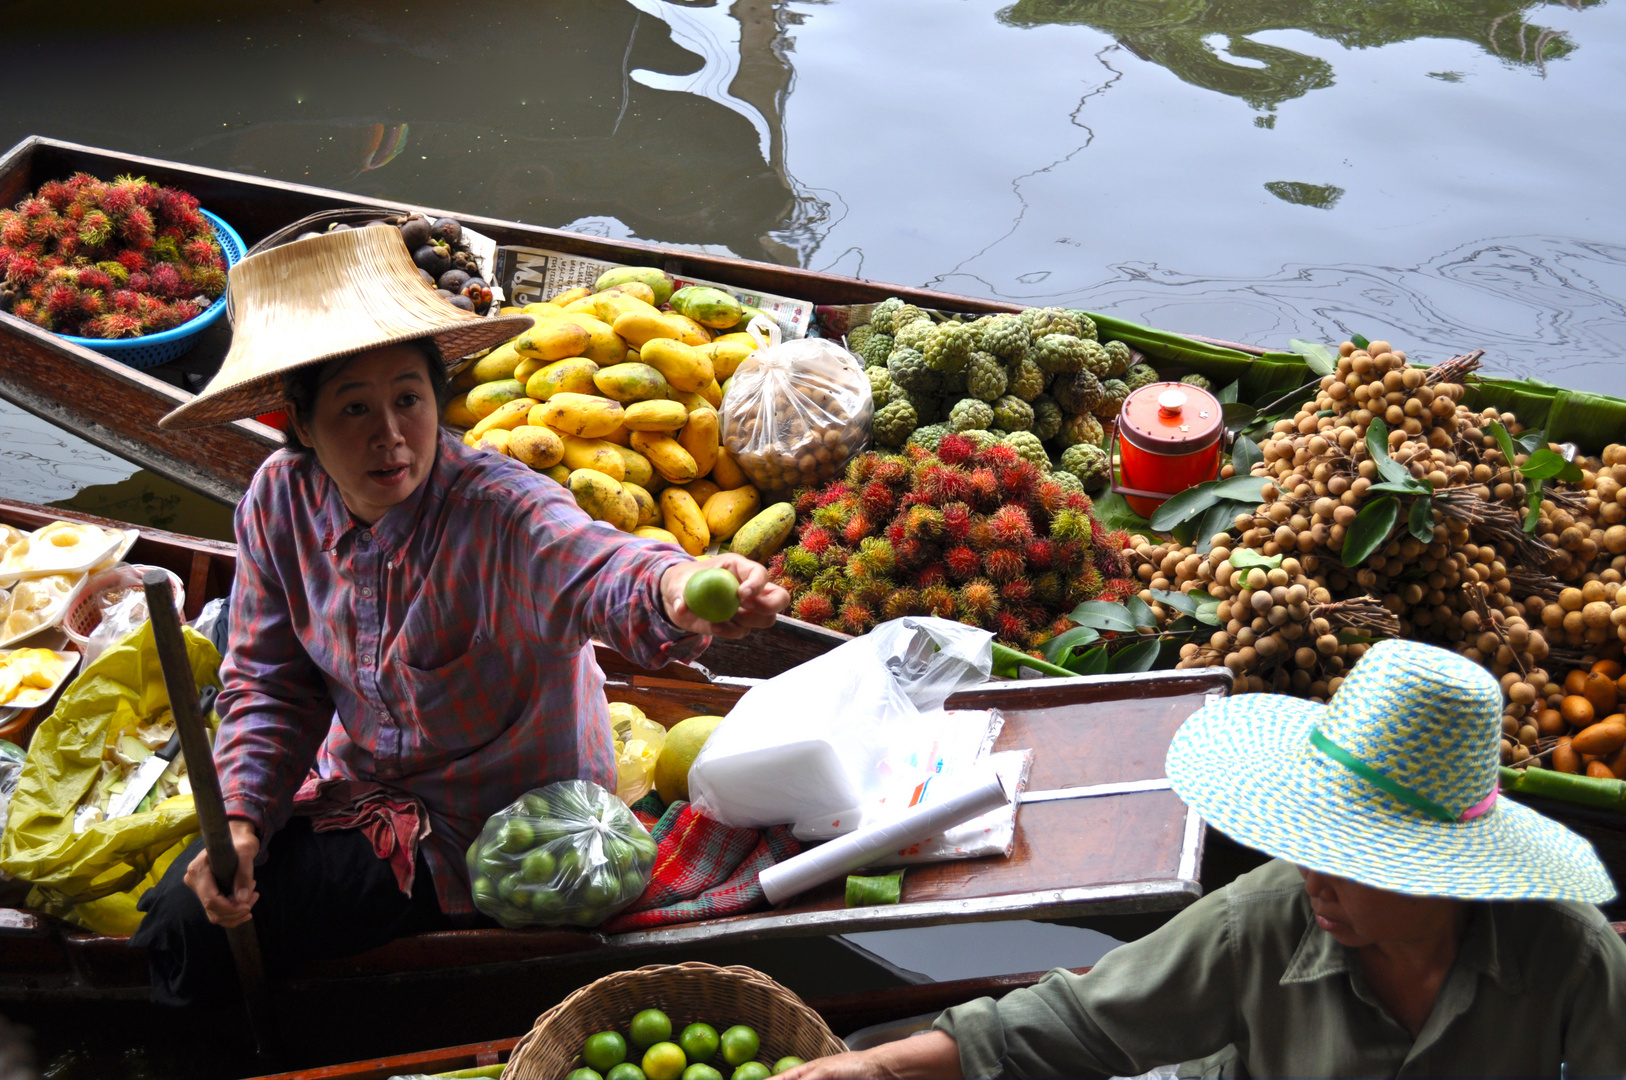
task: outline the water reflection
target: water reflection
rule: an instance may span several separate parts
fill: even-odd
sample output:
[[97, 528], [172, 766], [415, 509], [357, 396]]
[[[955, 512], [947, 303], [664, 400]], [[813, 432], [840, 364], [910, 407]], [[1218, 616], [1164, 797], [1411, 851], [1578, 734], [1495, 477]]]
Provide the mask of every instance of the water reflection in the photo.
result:
[[[1334, 84], [1333, 66], [1324, 59], [1252, 39], [1252, 35], [1274, 30], [1300, 30], [1351, 48], [1370, 48], [1423, 38], [1453, 39], [1473, 43], [1512, 64], [1535, 67], [1544, 73], [1548, 62], [1568, 56], [1576, 46], [1566, 33], [1528, 21], [1525, 13], [1547, 4], [1499, 0], [1259, 0], [1020, 0], [999, 13], [1000, 20], [1017, 28], [1059, 23], [1086, 25], [1106, 33], [1143, 60], [1158, 64], [1192, 85], [1240, 98], [1258, 110], [1272, 110], [1281, 103]], [[1600, 4], [1603, 0], [1567, 0], [1567, 6], [1579, 8]], [[1456, 82], [1461, 73], [1443, 72], [1435, 75]]]

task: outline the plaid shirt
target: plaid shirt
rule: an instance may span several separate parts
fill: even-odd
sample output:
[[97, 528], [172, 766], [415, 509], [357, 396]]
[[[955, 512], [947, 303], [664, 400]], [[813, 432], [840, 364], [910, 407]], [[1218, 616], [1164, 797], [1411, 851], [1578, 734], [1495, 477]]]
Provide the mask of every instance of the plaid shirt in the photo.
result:
[[248, 820], [267, 838], [288, 819], [294, 794], [314, 764], [319, 776], [379, 781], [418, 796], [428, 808], [433, 829], [423, 848], [443, 912], [471, 911], [464, 853], [489, 816], [528, 789], [569, 778], [585, 778], [614, 790], [617, 775], [602, 676], [587, 638], [594, 636], [646, 667], [698, 654], [710, 639], [688, 634], [667, 621], [659, 596], [659, 577], [686, 556], [679, 548], [632, 537], [591, 521], [562, 487], [515, 461], [442, 436], [436, 463], [421, 488], [370, 527], [353, 520], [335, 486], [313, 458], [280, 451], [264, 462], [235, 515], [239, 549], [215, 754], [228, 815]]

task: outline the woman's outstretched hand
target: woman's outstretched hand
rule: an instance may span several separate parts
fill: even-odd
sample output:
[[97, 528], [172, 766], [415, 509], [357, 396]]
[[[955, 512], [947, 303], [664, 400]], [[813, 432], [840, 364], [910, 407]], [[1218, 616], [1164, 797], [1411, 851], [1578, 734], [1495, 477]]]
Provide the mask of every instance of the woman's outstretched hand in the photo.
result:
[[905, 1078], [957, 1078], [962, 1077], [957, 1042], [943, 1031], [932, 1030], [918, 1035], [879, 1045], [864, 1051], [843, 1053], [807, 1062], [779, 1075], [780, 1080], [901, 1080]]
[[[790, 596], [784, 588], [769, 581], [766, 569], [760, 564], [736, 554], [726, 553], [711, 558], [688, 561], [670, 567], [662, 576], [660, 588], [665, 614], [674, 625], [694, 633], [733, 639], [743, 638], [752, 630], [772, 626], [777, 615], [789, 606]], [[729, 622], [718, 624], [700, 618], [689, 610], [683, 598], [688, 579], [697, 571], [713, 567], [725, 568], [739, 580], [739, 610]]]

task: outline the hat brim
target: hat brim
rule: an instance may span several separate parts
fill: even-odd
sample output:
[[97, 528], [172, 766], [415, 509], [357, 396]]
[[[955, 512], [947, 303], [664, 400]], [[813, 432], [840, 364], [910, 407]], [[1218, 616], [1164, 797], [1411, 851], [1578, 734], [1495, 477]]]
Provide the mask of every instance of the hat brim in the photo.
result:
[[1167, 754], [1166, 772], [1176, 793], [1210, 823], [1238, 841], [1304, 867], [1398, 893], [1476, 900], [1559, 899], [1602, 904], [1617, 895], [1607, 871], [1586, 839], [1530, 809], [1500, 796], [1488, 812], [1467, 822], [1445, 823], [1407, 806], [1316, 751], [1309, 743], [1309, 730], [1327, 715], [1327, 707], [1284, 695], [1251, 694], [1223, 699], [1195, 712], [1178, 730]]

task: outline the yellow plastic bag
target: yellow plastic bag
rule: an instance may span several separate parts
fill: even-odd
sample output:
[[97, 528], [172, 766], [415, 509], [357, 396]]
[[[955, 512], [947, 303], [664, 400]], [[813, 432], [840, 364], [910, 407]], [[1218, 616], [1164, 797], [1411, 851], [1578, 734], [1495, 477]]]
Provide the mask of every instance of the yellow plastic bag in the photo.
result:
[[666, 738], [666, 729], [656, 722], [649, 720], [641, 710], [631, 704], [611, 702], [609, 708], [617, 758], [618, 778], [617, 796], [629, 806], [645, 796], [652, 788], [655, 768]]
[[[74, 834], [74, 812], [100, 776], [103, 751], [109, 732], [130, 728], [168, 709], [169, 703], [149, 622], [103, 652], [67, 689], [53, 714], [36, 731], [11, 804], [6, 829], [0, 837], [0, 870], [35, 885], [29, 901], [86, 926], [85, 915], [127, 933], [140, 920], [133, 901], [155, 881], [159, 862], [198, 831], [197, 816], [190, 799], [170, 799], [149, 811], [89, 825], [82, 833]], [[206, 638], [185, 627], [185, 639], [197, 686], [218, 685], [219, 653]], [[128, 898], [89, 909], [85, 905], [122, 893]]]

